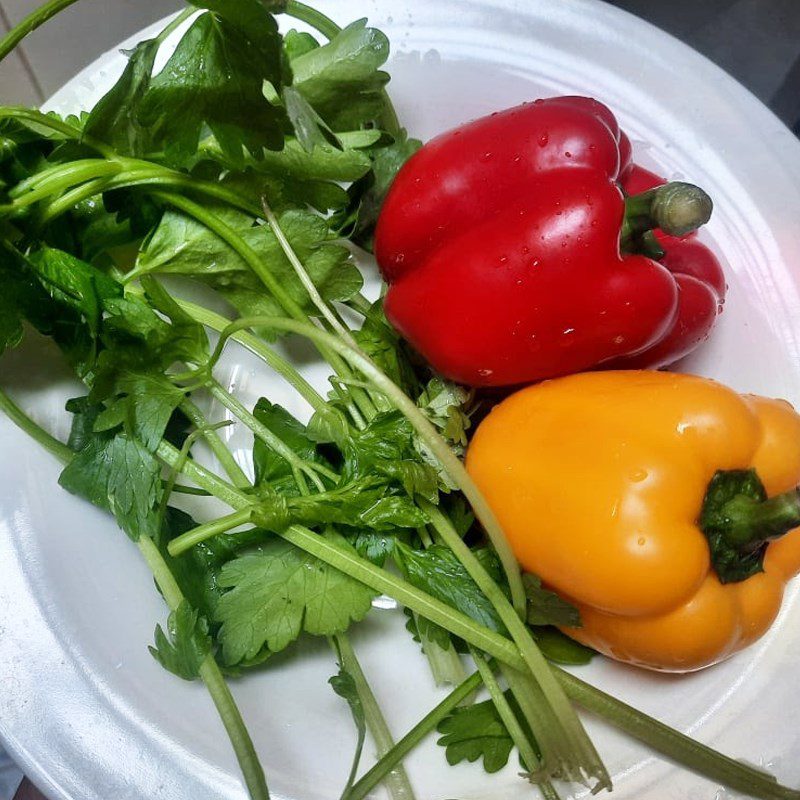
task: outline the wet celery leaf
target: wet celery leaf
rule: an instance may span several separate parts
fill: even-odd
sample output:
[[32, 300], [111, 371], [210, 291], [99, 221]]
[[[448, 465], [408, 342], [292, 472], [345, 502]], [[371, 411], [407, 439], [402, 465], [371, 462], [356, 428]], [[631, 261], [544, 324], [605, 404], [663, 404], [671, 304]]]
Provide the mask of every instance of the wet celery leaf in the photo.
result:
[[[506, 630], [494, 607], [477, 586], [453, 552], [442, 545], [434, 545], [425, 550], [416, 550], [398, 542], [395, 551], [395, 558], [409, 582], [489, 628], [504, 634]], [[483, 548], [473, 552], [497, 581], [501, 579], [497, 557], [491, 549]]]
[[59, 484], [68, 491], [80, 496], [97, 506], [112, 512], [121, 528], [135, 541], [142, 535], [157, 539], [159, 534], [159, 520], [158, 509], [162, 496], [161, 465], [143, 444], [123, 433], [111, 434], [94, 434], [61, 473]]
[[[265, 315], [282, 316], [283, 310], [239, 255], [203, 225], [181, 214], [168, 211], [138, 259], [137, 268], [139, 272], [188, 275], [213, 287], [232, 303], [243, 316]], [[279, 215], [279, 224], [323, 297], [329, 301], [348, 299], [360, 290], [364, 280], [344, 247], [329, 243], [330, 233], [325, 220], [308, 211], [292, 210]], [[268, 226], [255, 224], [253, 219], [239, 212], [227, 210], [218, 215], [230, 225], [269, 267], [274, 277], [306, 313], [313, 315], [316, 309], [274, 235]]]
[[240, 556], [224, 565], [219, 576], [219, 585], [227, 590], [220, 600], [216, 610], [216, 619], [221, 625], [219, 635], [225, 663], [231, 665], [256, 657], [265, 647], [272, 652], [283, 650], [304, 632], [314, 635], [327, 636], [344, 632], [352, 622], [360, 620], [369, 612], [374, 592], [353, 578], [335, 569], [279, 538], [275, 538], [252, 552]]
[[166, 634], [160, 625], [155, 630], [155, 647], [149, 647], [150, 653], [165, 669], [186, 680], [193, 680], [199, 677], [201, 665], [212, 651], [212, 641], [209, 635], [207, 622], [185, 599], [169, 616]]
[[[472, 705], [458, 708], [439, 723], [437, 730], [442, 735], [436, 743], [445, 748], [448, 764], [454, 765], [464, 761], [473, 762], [481, 760], [485, 771], [489, 773], [496, 773], [506, 765], [514, 745], [511, 736], [491, 700]], [[511, 693], [506, 691], [505, 696], [523, 728], [527, 729], [527, 725]]]
[[[383, 33], [366, 25], [366, 18], [347, 26], [326, 44], [306, 51], [292, 59], [293, 87], [298, 90], [334, 132], [353, 130], [380, 118], [385, 108], [384, 88], [389, 79], [389, 75], [379, 69], [389, 56], [389, 41]], [[348, 97], [348, 102], [342, 102], [342, 97]]]
[[523, 580], [528, 601], [527, 620], [529, 624], [534, 626], [557, 625], [572, 627], [580, 627], [581, 621], [578, 609], [555, 593], [543, 587], [541, 579], [532, 573], [524, 573]]

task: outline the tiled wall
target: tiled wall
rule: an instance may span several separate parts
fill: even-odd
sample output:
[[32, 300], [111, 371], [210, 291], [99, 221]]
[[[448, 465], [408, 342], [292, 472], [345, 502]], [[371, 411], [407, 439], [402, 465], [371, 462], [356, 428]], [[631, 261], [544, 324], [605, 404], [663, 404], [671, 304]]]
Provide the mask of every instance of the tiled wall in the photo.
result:
[[[0, 104], [37, 103], [53, 92], [97, 56], [145, 26], [163, 17], [184, 5], [178, 0], [79, 0], [76, 4], [28, 37], [18, 54], [7, 59], [0, 66]], [[4, 32], [40, 5], [43, 0], [0, 0], [0, 22]]]

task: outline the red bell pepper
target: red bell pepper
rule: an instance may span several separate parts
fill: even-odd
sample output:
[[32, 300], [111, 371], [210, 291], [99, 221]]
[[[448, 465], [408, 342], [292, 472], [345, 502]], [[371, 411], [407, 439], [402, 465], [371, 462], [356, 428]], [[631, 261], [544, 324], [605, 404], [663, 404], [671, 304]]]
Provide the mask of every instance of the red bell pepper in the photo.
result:
[[[636, 253], [620, 253], [620, 238], [627, 205], [618, 184], [622, 171], [631, 181], [630, 144], [607, 107], [589, 98], [565, 97], [529, 103], [476, 121], [429, 141], [400, 171], [385, 202], [376, 230], [375, 255], [389, 286], [385, 306], [388, 318], [437, 371], [452, 379], [473, 386], [501, 386], [528, 382], [634, 358], [660, 365], [684, 354], [710, 329], [719, 302], [709, 317], [705, 286], [721, 294], [725, 281], [693, 283], [683, 270]], [[711, 201], [695, 187], [671, 184], [633, 200], [626, 230], [626, 248], [639, 248], [645, 241], [643, 230], [661, 227], [682, 235], [708, 219]]]

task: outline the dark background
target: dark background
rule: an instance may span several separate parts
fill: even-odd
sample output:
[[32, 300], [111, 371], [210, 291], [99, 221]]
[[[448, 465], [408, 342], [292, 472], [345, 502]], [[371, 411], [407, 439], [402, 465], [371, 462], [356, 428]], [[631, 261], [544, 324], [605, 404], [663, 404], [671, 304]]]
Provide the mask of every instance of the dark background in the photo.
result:
[[[796, 133], [800, 134], [800, 0], [609, 0], [612, 4], [631, 12], [651, 22], [697, 49], [738, 79], [768, 105]], [[115, 44], [120, 37], [103, 42], [103, 31], [99, 30], [89, 53], [85, 55], [85, 63]], [[25, 782], [14, 800], [45, 800], [38, 792]], [[153, 10], [152, 19], [141, 21], [154, 21], [164, 14]], [[140, 12], [148, 6], [149, 0], [141, 0]]]
[[631, 12], [651, 22], [697, 49], [734, 76], [774, 110], [777, 115], [796, 133], [800, 134], [800, 0], [609, 0], [612, 4]]

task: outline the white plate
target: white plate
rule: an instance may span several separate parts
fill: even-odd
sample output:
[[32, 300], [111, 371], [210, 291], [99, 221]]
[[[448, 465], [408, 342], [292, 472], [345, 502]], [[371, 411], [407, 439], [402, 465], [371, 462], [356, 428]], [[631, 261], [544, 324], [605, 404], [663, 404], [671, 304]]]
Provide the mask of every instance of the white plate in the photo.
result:
[[[684, 365], [687, 370], [715, 376], [736, 388], [800, 401], [800, 300], [796, 278], [800, 255], [800, 142], [746, 90], [695, 52], [632, 16], [594, 0], [408, 0], [334, 1], [323, 5], [341, 23], [366, 15], [389, 34], [394, 47], [391, 92], [402, 120], [415, 135], [427, 137], [454, 124], [541, 95], [584, 92], [609, 103], [635, 141], [637, 158], [672, 177], [685, 176], [705, 186], [717, 203], [708, 233], [729, 267], [730, 295], [726, 311], [711, 343]], [[244, 798], [231, 750], [203, 686], [183, 683], [157, 667], [145, 648], [166, 612], [136, 551], [107, 516], [56, 488], [58, 466], [2, 418], [0, 422], [0, 733], [6, 746], [50, 797], [83, 800]], [[584, 678], [732, 755], [770, 766], [785, 782], [800, 784], [800, 701], [796, 679], [800, 656], [796, 584], [788, 593], [780, 620], [760, 644], [721, 666], [690, 677], [658, 677], [601, 660], [580, 671]], [[234, 689], [264, 763], [275, 798], [333, 800], [343, 785], [354, 737], [346, 709], [325, 683], [335, 665], [323, 643], [309, 643], [300, 658], [278, 659], [269, 671], [235, 682]], [[375, 611], [353, 638], [395, 734], [400, 736], [441, 697], [396, 611]], [[702, 800], [724, 797], [717, 787], [654, 759], [647, 751], [590, 718], [588, 724], [614, 777], [619, 799]], [[442, 750], [430, 741], [406, 761], [419, 800], [530, 797], [512, 765], [496, 776], [486, 776], [478, 765], [446, 766]], [[29, 345], [3, 361], [2, 383], [45, 424], [64, 434], [63, 398], [77, 389], [68, 382], [51, 391], [54, 369], [43, 365], [37, 345]], [[71, 82], [52, 100], [52, 107], [71, 112], [96, 100], [122, 68], [122, 56], [111, 52]], [[251, 401], [262, 391], [298, 412], [303, 410], [276, 380], [255, 371], [257, 365], [240, 356], [226, 365], [231, 381]]]

